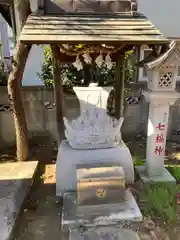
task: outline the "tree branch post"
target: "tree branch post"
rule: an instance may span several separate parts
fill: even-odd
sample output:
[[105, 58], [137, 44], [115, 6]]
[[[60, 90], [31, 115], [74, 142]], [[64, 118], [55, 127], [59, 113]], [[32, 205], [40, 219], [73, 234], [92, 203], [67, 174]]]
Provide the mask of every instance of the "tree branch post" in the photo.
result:
[[[15, 54], [13, 58], [12, 66], [12, 70], [9, 76], [8, 81], [8, 86], [7, 86], [9, 98], [13, 112], [15, 129], [16, 133], [16, 140], [17, 156], [17, 160], [19, 161], [23, 161], [28, 160], [29, 155], [28, 142], [28, 131], [24, 108], [23, 106], [23, 102], [21, 96], [21, 83], [26, 63], [31, 47], [31, 45], [28, 46], [19, 41], [18, 41], [16, 45], [16, 50]], [[18, 27], [20, 32], [25, 23], [28, 16], [31, 13], [30, 4], [29, 0], [25, 0], [23, 1], [15, 1], [15, 4], [16, 14], [19, 18], [19, 23]]]
[[15, 129], [16, 133], [16, 140], [17, 156], [17, 160], [20, 161], [24, 161], [28, 160], [29, 155], [28, 144], [28, 132], [23, 103], [21, 96], [21, 89], [20, 87], [23, 74], [25, 67], [26, 62], [31, 47], [25, 45], [21, 43], [18, 43], [16, 47], [16, 53], [13, 60], [12, 66], [12, 70], [9, 76], [8, 81], [8, 93], [10, 102], [13, 112]]

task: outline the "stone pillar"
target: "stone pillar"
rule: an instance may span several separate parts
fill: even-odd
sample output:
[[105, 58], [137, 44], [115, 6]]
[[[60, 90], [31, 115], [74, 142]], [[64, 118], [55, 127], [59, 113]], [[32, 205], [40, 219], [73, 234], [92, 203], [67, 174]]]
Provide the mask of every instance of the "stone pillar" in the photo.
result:
[[146, 154], [146, 159], [145, 166], [141, 167], [137, 167], [137, 169], [140, 174], [141, 180], [146, 181], [175, 182], [175, 180], [165, 168], [164, 166], [164, 162], [166, 146], [166, 140], [168, 124], [169, 112], [170, 105], [173, 105], [178, 98], [180, 97], [180, 93], [175, 91], [178, 68], [180, 60], [180, 53], [178, 48], [175, 43], [172, 43], [170, 48], [164, 55], [157, 59], [153, 62], [148, 63], [146, 66], [148, 74], [148, 80], [147, 89], [149, 90], [142, 92], [147, 102], [149, 102], [149, 111], [148, 124]]
[[175, 92], [161, 92], [145, 91], [143, 94], [145, 98], [149, 103], [149, 109], [148, 126], [147, 139], [146, 160], [145, 167], [147, 176], [151, 177], [163, 175], [164, 171], [165, 171], [164, 166], [164, 161], [166, 145], [166, 140], [168, 124], [169, 113], [169, 109], [170, 105], [173, 105], [179, 96], [179, 93]]

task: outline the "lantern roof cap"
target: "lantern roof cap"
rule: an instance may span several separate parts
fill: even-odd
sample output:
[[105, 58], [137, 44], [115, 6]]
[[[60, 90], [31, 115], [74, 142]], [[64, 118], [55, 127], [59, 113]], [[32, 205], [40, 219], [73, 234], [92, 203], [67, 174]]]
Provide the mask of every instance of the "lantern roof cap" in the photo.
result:
[[[166, 51], [159, 55], [159, 57], [152, 61], [145, 63], [144, 65], [150, 69], [151, 69], [162, 66], [163, 65], [167, 63], [171, 65], [171, 64], [175, 63], [172, 61], [176, 60], [177, 61], [175, 62], [180, 61], [180, 51], [176, 42], [175, 41], [171, 41], [169, 45], [169, 47]], [[166, 46], [167, 48], [167, 45]]]

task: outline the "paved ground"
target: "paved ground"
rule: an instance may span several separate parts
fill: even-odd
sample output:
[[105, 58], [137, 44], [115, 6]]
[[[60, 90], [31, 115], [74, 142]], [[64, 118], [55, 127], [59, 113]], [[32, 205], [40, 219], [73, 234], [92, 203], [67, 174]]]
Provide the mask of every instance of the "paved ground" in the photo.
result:
[[57, 200], [55, 196], [55, 161], [56, 151], [53, 155], [54, 146], [46, 139], [43, 138], [39, 140], [41, 143], [39, 148], [35, 143], [33, 149], [33, 156], [41, 162], [39, 172], [39, 176], [36, 180], [36, 183], [33, 189], [23, 214], [19, 222], [19, 228], [16, 235], [15, 240], [48, 240], [50, 239], [57, 240], [61, 239], [60, 232], [60, 226], [61, 204]]
[[[14, 240], [47, 240], [51, 239], [56, 240], [61, 240], [60, 227], [61, 204], [62, 203], [58, 202], [55, 196], [55, 166], [56, 150], [54, 145], [50, 144], [50, 139], [48, 138], [44, 139], [44, 137], [37, 142], [41, 142], [40, 146], [35, 143], [32, 148], [34, 157], [41, 162], [40, 166], [39, 175], [40, 177], [36, 178], [36, 183], [30, 196], [23, 214], [22, 215], [19, 222], [19, 227]], [[124, 226], [129, 227], [139, 232], [142, 240], [167, 240], [169, 239], [163, 231], [158, 228], [152, 229], [149, 225], [149, 219], [145, 219], [144, 223], [131, 226]], [[171, 237], [170, 239], [175, 240], [180, 240], [180, 234]]]
[[[54, 240], [61, 240], [60, 222], [61, 208], [61, 203], [56, 199], [55, 194], [55, 175], [51, 173], [55, 173], [55, 165], [46, 165], [45, 175], [43, 176], [43, 180], [45, 184], [41, 184], [41, 186], [32, 193], [30, 200], [28, 204], [20, 221], [20, 225], [15, 240], [48, 240], [52, 238]], [[140, 239], [143, 240], [169, 240], [163, 233], [157, 229], [150, 230], [150, 229], [146, 227], [146, 223], [149, 223], [149, 220], [147, 220], [142, 224], [136, 224], [132, 226], [124, 225], [125, 228], [130, 228], [139, 233]], [[162, 238], [158, 237], [158, 234], [162, 237]], [[175, 238], [172, 240], [176, 240]]]
[[20, 221], [19, 230], [15, 239], [20, 240], [47, 240], [51, 239], [55, 240], [59, 240], [61, 239], [60, 232], [60, 219], [61, 209], [60, 204], [56, 204], [55, 191], [55, 185], [53, 184], [48, 184], [47, 182], [47, 185], [41, 186], [38, 190], [38, 199], [33, 196], [31, 200], [28, 204]]

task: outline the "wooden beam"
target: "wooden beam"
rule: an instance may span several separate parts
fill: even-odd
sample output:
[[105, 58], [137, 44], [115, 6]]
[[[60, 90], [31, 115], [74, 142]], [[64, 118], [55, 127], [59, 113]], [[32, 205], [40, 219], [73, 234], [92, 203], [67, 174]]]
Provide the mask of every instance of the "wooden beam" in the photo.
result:
[[59, 145], [64, 138], [65, 138], [64, 131], [64, 123], [63, 119], [64, 113], [64, 103], [63, 94], [63, 90], [61, 82], [61, 75], [60, 68], [61, 70], [60, 55], [60, 51], [58, 46], [56, 45], [51, 45], [53, 62], [53, 66], [54, 84], [54, 90], [56, 106], [56, 117], [57, 125], [58, 139]]
[[124, 72], [125, 60], [125, 56], [120, 54], [116, 62], [116, 66], [115, 81], [115, 117], [118, 119], [124, 115]]
[[[137, 52], [136, 50], [136, 55], [137, 63], [141, 62], [140, 61], [141, 56], [140, 55], [140, 46], [136, 46]], [[135, 82], [138, 83], [139, 81], [139, 68], [136, 64], [135, 78]]]

